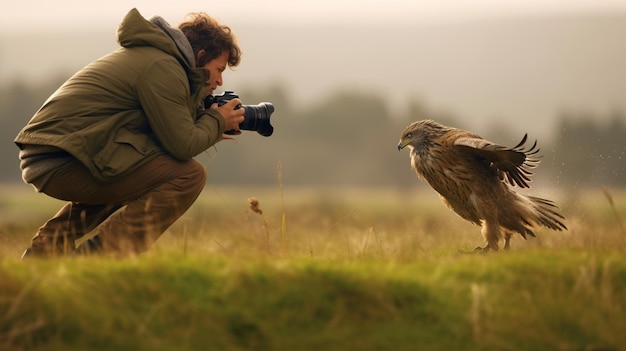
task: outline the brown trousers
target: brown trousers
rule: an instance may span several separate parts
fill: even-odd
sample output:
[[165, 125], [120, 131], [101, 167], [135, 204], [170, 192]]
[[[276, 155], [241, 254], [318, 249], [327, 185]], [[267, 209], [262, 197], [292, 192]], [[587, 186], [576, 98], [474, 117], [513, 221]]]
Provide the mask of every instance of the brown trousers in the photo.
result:
[[78, 161], [57, 170], [42, 190], [43, 193], [58, 199], [69, 201], [57, 214], [40, 227], [32, 242], [30, 250], [35, 255], [42, 256], [70, 254], [75, 249], [76, 241], [97, 228], [97, 234], [101, 241], [103, 251], [118, 254], [136, 254], [148, 250], [151, 244], [193, 204], [204, 187], [207, 176], [206, 171], [202, 165], [194, 160], [182, 162], [163, 154], [137, 170], [112, 182], [104, 183], [96, 180], [82, 164]]

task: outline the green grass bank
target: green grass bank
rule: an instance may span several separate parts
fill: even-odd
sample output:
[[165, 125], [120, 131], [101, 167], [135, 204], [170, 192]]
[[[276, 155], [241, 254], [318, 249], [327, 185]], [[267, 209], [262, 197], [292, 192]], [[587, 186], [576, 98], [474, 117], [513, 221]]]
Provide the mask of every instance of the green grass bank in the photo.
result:
[[20, 261], [5, 258], [0, 263], [0, 350], [459, 350], [618, 350], [626, 345], [626, 265], [622, 252], [563, 250], [528, 250], [484, 255], [450, 254], [399, 261], [362, 258], [343, 260], [299, 258], [260, 258], [245, 260], [222, 256], [161, 254], [121, 260], [98, 258]]

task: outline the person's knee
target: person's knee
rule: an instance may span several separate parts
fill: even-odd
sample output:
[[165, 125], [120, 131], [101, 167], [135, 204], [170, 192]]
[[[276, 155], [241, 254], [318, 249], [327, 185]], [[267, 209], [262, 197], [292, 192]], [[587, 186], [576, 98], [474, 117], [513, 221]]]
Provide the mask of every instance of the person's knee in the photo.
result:
[[189, 181], [189, 186], [197, 190], [198, 193], [200, 193], [204, 187], [206, 183], [207, 179], [207, 172], [204, 166], [200, 163], [194, 160], [187, 161], [187, 167], [188, 169], [186, 175]]

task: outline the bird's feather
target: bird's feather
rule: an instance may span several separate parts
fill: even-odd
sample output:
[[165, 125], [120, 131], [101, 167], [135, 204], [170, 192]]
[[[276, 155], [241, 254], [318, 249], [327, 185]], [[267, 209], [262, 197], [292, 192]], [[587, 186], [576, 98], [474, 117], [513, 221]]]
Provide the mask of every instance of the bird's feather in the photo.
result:
[[539, 161], [536, 155], [539, 151], [536, 140], [531, 147], [525, 149], [524, 146], [527, 140], [527, 134], [525, 134], [521, 141], [513, 148], [508, 148], [477, 137], [463, 137], [457, 138], [453, 144], [462, 150], [466, 153], [468, 157], [474, 157], [480, 160], [496, 174], [500, 180], [505, 181], [512, 185], [516, 185], [522, 188], [530, 188], [528, 183], [532, 174], [532, 169], [538, 165]]

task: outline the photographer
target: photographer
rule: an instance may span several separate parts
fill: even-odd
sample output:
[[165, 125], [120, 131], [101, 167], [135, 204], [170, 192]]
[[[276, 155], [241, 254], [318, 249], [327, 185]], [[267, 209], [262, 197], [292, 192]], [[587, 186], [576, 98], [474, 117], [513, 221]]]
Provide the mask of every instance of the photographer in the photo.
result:
[[[61, 86], [44, 104], [16, 138], [24, 181], [33, 185], [41, 193], [69, 202], [40, 228], [22, 257], [41, 257], [100, 252], [118, 255], [136, 254], [146, 251], [155, 240], [191, 206], [202, 190], [206, 181], [206, 169], [192, 158], [223, 139], [233, 139], [224, 131], [239, 134], [239, 125], [244, 121], [244, 111], [238, 98], [220, 105], [204, 106], [204, 99], [223, 83], [222, 74], [225, 68], [239, 65], [241, 53], [231, 29], [203, 13], [192, 14], [176, 30], [158, 16], [146, 21], [136, 9], [132, 9], [123, 20], [117, 31], [120, 48], [83, 68]], [[95, 228], [97, 234], [76, 248], [77, 242]]]

